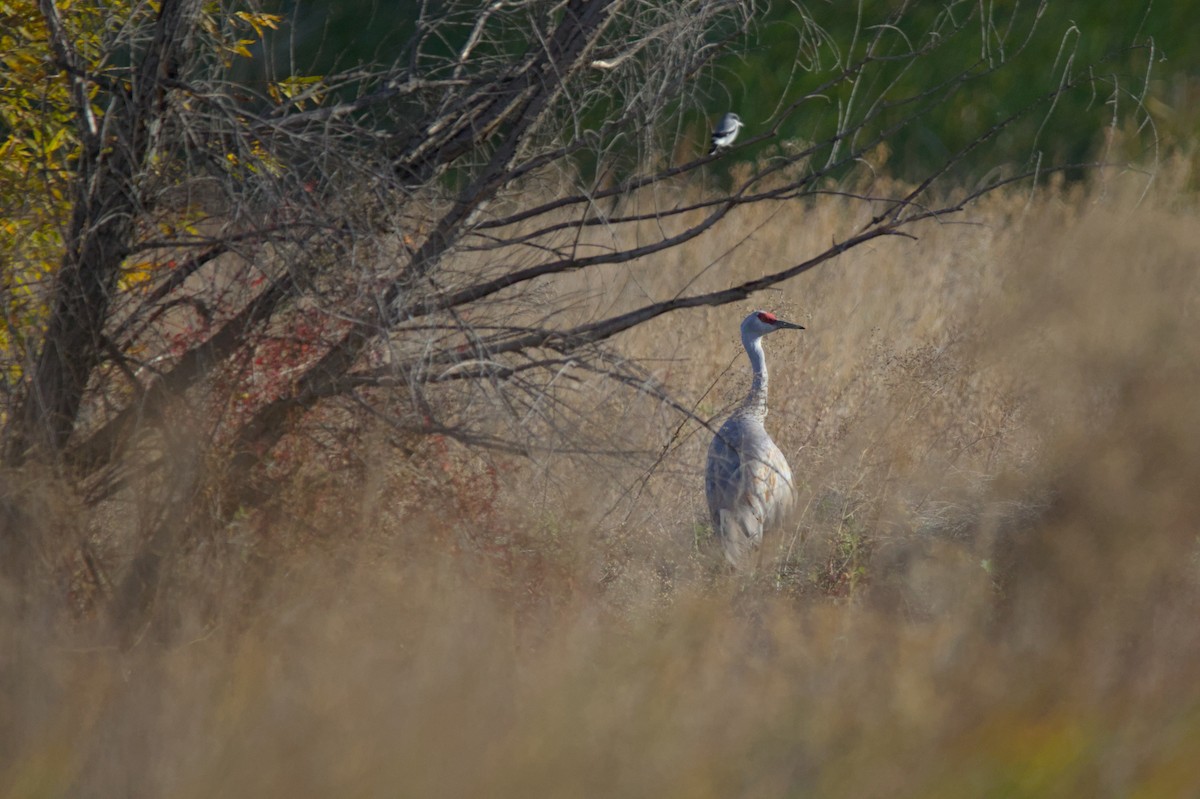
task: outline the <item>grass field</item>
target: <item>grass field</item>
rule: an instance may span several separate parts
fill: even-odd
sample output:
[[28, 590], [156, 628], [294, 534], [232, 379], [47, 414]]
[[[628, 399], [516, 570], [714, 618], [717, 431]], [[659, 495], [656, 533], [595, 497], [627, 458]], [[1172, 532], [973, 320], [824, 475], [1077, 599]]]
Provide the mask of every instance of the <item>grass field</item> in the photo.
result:
[[[334, 506], [289, 525], [236, 527], [192, 544], [158, 623], [126, 647], [111, 646], [97, 605], [77, 598], [71, 576], [80, 529], [119, 560], [102, 520], [84, 518], [49, 491], [28, 525], [43, 532], [44, 585], [29, 596], [0, 595], [0, 796], [69, 796], [1176, 797], [1200, 795], [1200, 233], [1196, 197], [1165, 185], [1168, 169], [1144, 197], [1145, 176], [991, 198], [957, 218], [857, 250], [749, 303], [661, 317], [615, 342], [701, 418], [717, 417], [746, 391], [747, 370], [736, 335], [739, 319], [757, 306], [806, 325], [767, 340], [772, 396], [768, 427], [790, 460], [801, 496], [795, 519], [767, 539], [763, 568], [754, 575], [727, 575], [706, 526], [701, 469], [710, 434], [656, 400], [585, 380], [571, 390], [577, 413], [595, 438], [639, 451], [625, 458], [576, 452], [484, 460], [442, 444], [405, 457], [381, 445], [365, 478]], [[833, 197], [805, 205], [747, 210], [702, 243], [626, 270], [571, 277], [543, 288], [582, 315], [660, 298], [688, 274], [697, 288], [721, 286], [803, 258], [860, 225], [865, 209]]]

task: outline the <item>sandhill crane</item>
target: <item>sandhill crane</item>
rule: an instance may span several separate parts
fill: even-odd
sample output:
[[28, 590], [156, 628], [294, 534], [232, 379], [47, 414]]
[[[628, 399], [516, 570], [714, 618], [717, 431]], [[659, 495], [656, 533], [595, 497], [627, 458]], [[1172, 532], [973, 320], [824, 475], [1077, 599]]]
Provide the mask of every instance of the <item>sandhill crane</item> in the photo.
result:
[[778, 525], [796, 501], [791, 471], [785, 457], [766, 431], [764, 421], [768, 411], [768, 375], [761, 339], [773, 331], [783, 329], [805, 329], [799, 325], [781, 320], [771, 313], [755, 310], [741, 323], [741, 340], [750, 360], [753, 376], [751, 387], [747, 397], [718, 430], [708, 450], [705, 481], [707, 500], [714, 531], [722, 543], [727, 560], [736, 568], [744, 567], [748, 554], [760, 546], [764, 530]]
[[720, 150], [731, 146], [737, 136], [740, 129], [744, 124], [737, 114], [731, 112], [724, 115], [716, 125], [711, 136], [711, 148], [708, 155], [713, 155]]

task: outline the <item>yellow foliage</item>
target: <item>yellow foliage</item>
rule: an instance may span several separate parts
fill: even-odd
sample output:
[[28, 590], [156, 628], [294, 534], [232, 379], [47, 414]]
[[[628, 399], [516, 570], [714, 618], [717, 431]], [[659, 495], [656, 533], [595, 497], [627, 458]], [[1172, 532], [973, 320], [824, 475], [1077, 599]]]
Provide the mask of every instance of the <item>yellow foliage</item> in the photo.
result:
[[121, 291], [129, 291], [149, 281], [154, 277], [154, 273], [161, 267], [161, 263], [154, 260], [144, 260], [132, 264], [128, 264], [123, 268], [117, 285]]
[[289, 100], [295, 100], [296, 107], [302, 109], [305, 104], [305, 99], [295, 99], [302, 96], [311, 99], [318, 104], [321, 100], [322, 94], [320, 87], [322, 78], [318, 76], [304, 76], [294, 75], [277, 82], [271, 83], [268, 87], [268, 91], [273, 100], [281, 104]]
[[[78, 158], [80, 143], [70, 84], [51, 58], [48, 29], [35, 0], [11, 0], [0, 5], [0, 45], [5, 69], [0, 71], [0, 124], [9, 134], [0, 149], [0, 215], [6, 220], [0, 228], [0, 263], [5, 264], [0, 280], [0, 311], [4, 314], [0, 335], [0, 356], [5, 358], [4, 376], [10, 380], [20, 375], [16, 357], [24, 351], [26, 340], [42, 331], [48, 312], [46, 289], [62, 257], [62, 231], [67, 227], [71, 212], [73, 168]], [[92, 3], [66, 2], [57, 6], [73, 45], [90, 67], [101, 71], [103, 20], [127, 21], [132, 13], [127, 3], [108, 4], [103, 12]], [[95, 105], [91, 112], [99, 119], [104, 111]]]
[[260, 40], [265, 34], [265, 29], [277, 30], [282, 17], [274, 14], [239, 11], [232, 15], [237, 19], [242, 21], [249, 25], [254, 29], [256, 35]]
[[[46, 323], [51, 279], [63, 258], [63, 231], [69, 227], [81, 148], [79, 129], [81, 121], [69, 76], [57, 66], [50, 43], [50, 32], [37, 0], [3, 0], [0, 4], [0, 128], [6, 135], [0, 146], [0, 312], [0, 360], [8, 364], [26, 350], [26, 341], [39, 335]], [[127, 85], [129, 69], [107, 51], [113, 30], [143, 24], [159, 13], [159, 4], [120, 0], [99, 5], [89, 0], [56, 0], [55, 7], [68, 40], [88, 73], [101, 75], [119, 85]], [[281, 23], [280, 15], [241, 11], [224, 16], [220, 3], [206, 3], [199, 25], [212, 36], [212, 45], [225, 56], [252, 57], [250, 47]], [[119, 288], [126, 292], [152, 279], [157, 264], [146, 261], [127, 268], [120, 277]], [[98, 81], [86, 85], [90, 117], [101, 124], [107, 109]], [[276, 170], [280, 167], [258, 146], [253, 152], [255, 164], [239, 164], [237, 157], [230, 153], [230, 164], [239, 168]], [[10, 367], [0, 367], [0, 372], [10, 380], [19, 375]]]

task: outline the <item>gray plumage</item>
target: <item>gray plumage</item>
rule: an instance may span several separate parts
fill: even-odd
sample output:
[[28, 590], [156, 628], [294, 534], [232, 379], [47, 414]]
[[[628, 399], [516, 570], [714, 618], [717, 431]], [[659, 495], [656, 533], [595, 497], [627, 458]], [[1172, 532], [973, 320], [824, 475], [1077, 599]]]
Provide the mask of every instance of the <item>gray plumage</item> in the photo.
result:
[[791, 471], [785, 457], [765, 429], [764, 421], [768, 411], [768, 375], [762, 345], [763, 336], [780, 329], [804, 329], [799, 325], [784, 321], [767, 312], [754, 311], [741, 323], [741, 338], [751, 364], [753, 375], [751, 388], [746, 398], [724, 423], [715, 436], [708, 451], [705, 482], [707, 500], [714, 531], [723, 546], [726, 558], [736, 568], [744, 566], [748, 555], [760, 547], [764, 531], [779, 524], [796, 502]]
[[731, 112], [724, 115], [713, 130], [711, 138], [711, 148], [708, 155], [713, 155], [720, 150], [731, 146], [737, 136], [740, 129], [744, 124], [738, 115]]

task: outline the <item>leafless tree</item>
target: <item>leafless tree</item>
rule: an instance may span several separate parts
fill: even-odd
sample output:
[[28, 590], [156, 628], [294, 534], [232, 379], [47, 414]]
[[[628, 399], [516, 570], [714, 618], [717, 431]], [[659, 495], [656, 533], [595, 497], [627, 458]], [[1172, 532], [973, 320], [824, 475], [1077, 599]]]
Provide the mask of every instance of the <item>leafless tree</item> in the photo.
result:
[[[614, 335], [667, 313], [743, 300], [875, 239], [905, 235], [919, 221], [951, 216], [996, 186], [1050, 171], [1037, 162], [944, 199], [939, 182], [976, 157], [1017, 117], [1049, 113], [1058, 94], [1093, 78], [1064, 56], [1058, 89], [1017, 114], [980, 129], [973, 142], [909, 188], [856, 196], [875, 213], [854, 235], [717, 291], [693, 292], [683, 280], [671, 296], [616, 313], [587, 315], [543, 301], [546, 282], [565, 274], [633, 264], [707, 235], [742, 205], [796, 203], [836, 190], [834, 181], [930, 108], [987, 80], [1021, 53], [1037, 19], [1017, 14], [1002, 27], [975, 3], [953, 2], [920, 30], [911, 29], [903, 2], [884, 20], [861, 19], [850, 41], [835, 42], [798, 6], [794, 76], [772, 109], [738, 109], [749, 124], [732, 151], [705, 156], [709, 123], [730, 109], [710, 95], [725, 58], [754, 43], [763, 6], [731, 0], [584, 0], [422, 4], [414, 36], [394, 63], [356, 68], [307, 83], [286, 75], [262, 93], [229, 81], [228, 19], [205, 11], [197, 0], [159, 0], [105, 35], [112, 56], [88, 63], [50, 0], [41, 0], [57, 66], [73, 84], [80, 149], [61, 263], [46, 291], [51, 314], [7, 413], [4, 454], [10, 467], [34, 458], [54, 464], [99, 501], [147, 470], [174, 463], [181, 498], [218, 474], [226, 519], [271, 495], [263, 464], [301, 419], [332, 402], [354, 407], [414, 435], [436, 432], [478, 445], [529, 451], [541, 444], [528, 430], [573, 427], [571, 406], [552, 388], [568, 373], [592, 372], [637, 391], [667, 392], [605, 344]], [[964, 37], [978, 37], [980, 57], [935, 84], [907, 91], [901, 78], [907, 66]], [[507, 413], [509, 427], [484, 422], [430, 394], [456, 387]], [[184, 417], [206, 431], [201, 449], [169, 438]], [[760, 152], [757, 161], [727, 177], [719, 169], [742, 150]], [[798, 118], [813, 119], [811, 140], [785, 139], [781, 133]], [[152, 552], [167, 550], [179, 518], [162, 518]], [[133, 583], [151, 584], [157, 555], [148, 555]], [[652, 240], [629, 233], [649, 221], [662, 232]], [[141, 460], [119, 457], [134, 447], [149, 447]], [[121, 285], [130, 273], [146, 277], [132, 289]]]

